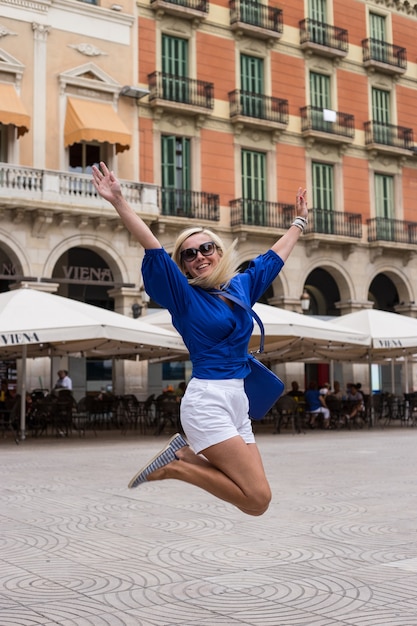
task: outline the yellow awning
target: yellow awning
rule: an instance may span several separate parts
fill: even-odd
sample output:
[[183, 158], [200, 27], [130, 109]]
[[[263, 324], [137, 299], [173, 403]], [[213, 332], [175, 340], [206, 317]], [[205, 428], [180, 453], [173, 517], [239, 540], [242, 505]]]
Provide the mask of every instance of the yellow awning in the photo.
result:
[[65, 147], [83, 141], [89, 141], [108, 142], [116, 145], [116, 154], [130, 148], [131, 135], [128, 129], [113, 108], [110, 103], [97, 102], [68, 97], [64, 134], [65, 134]]
[[13, 84], [6, 84], [0, 83], [0, 122], [6, 125], [11, 124], [17, 127], [19, 137], [28, 132], [30, 125], [30, 117], [27, 113]]

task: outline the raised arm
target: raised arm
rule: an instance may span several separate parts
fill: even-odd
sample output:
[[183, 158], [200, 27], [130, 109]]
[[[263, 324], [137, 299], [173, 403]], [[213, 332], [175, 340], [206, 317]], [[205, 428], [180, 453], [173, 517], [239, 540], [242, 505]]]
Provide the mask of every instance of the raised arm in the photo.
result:
[[[303, 226], [307, 224], [308, 211], [306, 197], [306, 189], [302, 190], [301, 186], [298, 190], [296, 198], [296, 203], [298, 222], [298, 226], [293, 223], [288, 230], [271, 248], [273, 250], [285, 261], [286, 261], [304, 229]], [[297, 224], [297, 217], [295, 221]]]
[[161, 244], [145, 223], [135, 212], [125, 199], [122, 193], [120, 183], [111, 171], [109, 171], [105, 163], [101, 162], [100, 169], [93, 165], [93, 177], [92, 182], [99, 195], [112, 204], [118, 213], [123, 223], [135, 239], [146, 249], [161, 248]]

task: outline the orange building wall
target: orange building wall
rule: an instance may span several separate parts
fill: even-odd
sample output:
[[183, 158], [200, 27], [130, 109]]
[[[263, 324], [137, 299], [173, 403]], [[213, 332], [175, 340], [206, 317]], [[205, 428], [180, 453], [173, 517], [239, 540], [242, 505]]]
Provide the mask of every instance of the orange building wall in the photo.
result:
[[197, 79], [214, 83], [215, 89], [214, 93], [216, 99], [228, 101], [228, 92], [234, 88], [235, 82], [235, 45], [234, 41], [215, 36], [205, 33], [197, 33], [197, 48], [198, 74]]
[[[397, 125], [412, 128], [416, 128], [417, 90], [416, 88], [412, 90], [406, 87], [398, 85], [396, 88], [397, 114], [398, 118]], [[417, 142], [417, 137], [414, 138]], [[414, 131], [417, 132], [417, 129]]]
[[202, 184], [201, 189], [208, 192], [220, 194], [220, 204], [225, 205], [234, 198], [235, 173], [234, 170], [234, 139], [232, 134], [225, 133], [204, 129], [201, 130], [201, 176]]
[[152, 20], [139, 17], [138, 22], [140, 49], [139, 60], [139, 83], [148, 83], [148, 75], [156, 70], [156, 60], [155, 56], [156, 44], [156, 23]]
[[368, 164], [366, 160], [345, 156], [343, 160], [344, 207], [344, 211], [350, 213], [358, 213], [362, 214], [363, 222], [370, 217], [370, 197]]
[[363, 124], [370, 119], [370, 115], [368, 97], [367, 77], [346, 71], [339, 70], [337, 74], [338, 111], [355, 116], [355, 128], [363, 130]]
[[[404, 167], [402, 179], [403, 187], [403, 204], [404, 212], [403, 219], [416, 222], [417, 220], [417, 178], [415, 169]], [[417, 160], [417, 155], [412, 159]]]
[[153, 147], [153, 120], [141, 117], [140, 120], [140, 148], [139, 152], [140, 158], [140, 180], [146, 183], [155, 183], [154, 179], [153, 164], [154, 160]]
[[338, 0], [333, 3], [334, 26], [348, 30], [348, 40], [350, 45], [360, 46], [363, 39], [368, 37], [366, 30], [366, 23], [365, 19], [367, 6], [362, 2], [349, 2], [348, 9], [345, 0]]
[[306, 105], [305, 80], [304, 60], [302, 59], [278, 53], [273, 53], [271, 60], [271, 72], [272, 96], [289, 100], [289, 109], [290, 115], [300, 116], [299, 108]]
[[[285, 203], [295, 204], [295, 197], [299, 186], [306, 187], [306, 170], [304, 148], [295, 146], [278, 144], [277, 149], [277, 179], [276, 183], [278, 191], [277, 201]], [[311, 189], [308, 199], [311, 205]]]

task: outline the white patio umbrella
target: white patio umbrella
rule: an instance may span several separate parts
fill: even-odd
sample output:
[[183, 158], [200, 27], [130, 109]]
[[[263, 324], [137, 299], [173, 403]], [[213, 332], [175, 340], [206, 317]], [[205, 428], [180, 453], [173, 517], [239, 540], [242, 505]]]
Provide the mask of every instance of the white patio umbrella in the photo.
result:
[[[359, 331], [355, 331], [347, 327], [336, 327], [325, 321], [308, 316], [267, 305], [256, 303], [253, 308], [262, 320], [265, 330], [265, 352], [260, 357], [270, 361], [281, 362], [297, 361], [314, 359], [326, 353], [326, 359], [343, 358], [343, 354], [353, 347], [359, 347], [364, 351], [369, 344], [369, 336]], [[170, 313], [166, 310], [161, 310], [157, 312], [148, 314], [145, 319], [151, 324], [166, 329], [173, 329]], [[258, 350], [260, 330], [255, 322], [254, 331], [249, 346], [249, 350]]]
[[[342, 325], [356, 331], [363, 332], [370, 336], [370, 345], [366, 350], [358, 349], [358, 346], [352, 348], [347, 355], [347, 359], [358, 362], [366, 360], [370, 365], [390, 359], [393, 366], [394, 360], [403, 357], [407, 369], [407, 357], [417, 353], [417, 319], [402, 315], [374, 309], [366, 309], [344, 315], [331, 321], [332, 325], [337, 326]], [[405, 392], [408, 393], [408, 375], [405, 376]], [[392, 377], [392, 386], [394, 382]]]
[[67, 355], [80, 353], [85, 356], [121, 358], [139, 354], [143, 360], [167, 357], [175, 358], [186, 353], [185, 346], [176, 333], [147, 324], [141, 320], [133, 319], [117, 313], [70, 299], [28, 288], [23, 288], [18, 290], [0, 293], [0, 360], [22, 358], [21, 396], [22, 400], [21, 421], [21, 434], [25, 437], [25, 393], [26, 357], [33, 357]]

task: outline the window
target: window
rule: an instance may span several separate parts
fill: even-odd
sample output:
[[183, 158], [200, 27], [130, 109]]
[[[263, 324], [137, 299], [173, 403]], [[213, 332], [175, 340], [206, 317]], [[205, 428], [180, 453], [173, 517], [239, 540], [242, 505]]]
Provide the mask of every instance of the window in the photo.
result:
[[262, 26], [262, 5], [256, 0], [242, 0], [240, 5], [241, 17], [242, 22], [255, 26]]
[[264, 100], [263, 96], [264, 90], [264, 64], [263, 59], [242, 54], [240, 58], [241, 82], [241, 103], [243, 115], [262, 119], [264, 116]]
[[75, 172], [88, 174], [92, 174], [92, 165], [98, 165], [102, 160], [106, 160], [105, 156], [103, 153], [103, 146], [99, 144], [91, 144], [83, 142], [81, 143], [76, 143], [70, 146], [69, 147], [69, 170]]
[[266, 187], [265, 173], [266, 169], [266, 154], [248, 150], [242, 150], [242, 185], [243, 207], [244, 223], [247, 224], [265, 225], [266, 219], [265, 193]]
[[7, 131], [8, 127], [7, 126], [0, 123], [0, 162], [6, 163], [7, 161], [8, 152], [7, 147], [8, 149], [7, 143], [8, 135]]
[[372, 87], [372, 109], [373, 131], [373, 138], [376, 143], [390, 145], [393, 143], [391, 135], [391, 128], [390, 123], [391, 119], [390, 108], [390, 92]]
[[184, 39], [166, 35], [162, 35], [162, 61], [163, 83], [163, 99], [179, 102], [187, 103], [189, 99], [188, 92], [189, 84], [187, 80], [188, 74], [188, 41]]
[[373, 13], [369, 13], [370, 39], [371, 37], [370, 46], [371, 58], [377, 61], [385, 62], [387, 61], [386, 34], [386, 20], [384, 16]]
[[375, 174], [375, 212], [377, 219], [377, 239], [380, 239], [390, 241], [394, 240], [394, 224], [393, 220], [395, 215], [394, 208], [394, 181], [393, 176], [379, 174]]
[[323, 109], [331, 109], [330, 84], [330, 76], [314, 72], [310, 72], [309, 78], [311, 111], [312, 119], [312, 129], [327, 132], [332, 131], [332, 122], [324, 120]]
[[312, 163], [313, 198], [314, 214], [314, 221], [316, 232], [331, 234], [334, 230], [333, 225], [334, 217], [333, 213], [334, 209], [334, 174], [332, 165], [320, 163]]
[[326, 27], [327, 15], [327, 11], [326, 0], [309, 0], [308, 5], [308, 15], [311, 21], [312, 19], [311, 28], [311, 38], [314, 43], [323, 45], [327, 45]]
[[170, 136], [162, 136], [161, 143], [162, 183], [162, 213], [166, 215], [189, 215], [191, 211], [191, 197], [190, 184], [191, 180], [190, 161], [190, 139], [182, 137]]

